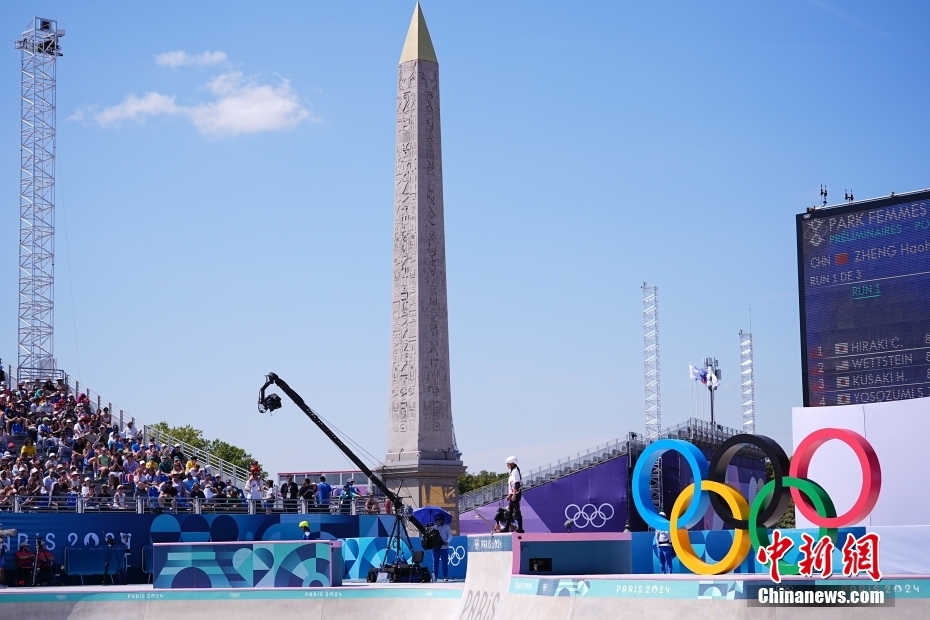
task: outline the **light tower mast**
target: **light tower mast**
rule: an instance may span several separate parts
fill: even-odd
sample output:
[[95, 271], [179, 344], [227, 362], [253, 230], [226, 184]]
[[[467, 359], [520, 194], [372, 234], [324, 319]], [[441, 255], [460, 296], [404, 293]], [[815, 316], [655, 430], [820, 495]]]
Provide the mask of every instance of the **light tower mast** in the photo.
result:
[[[656, 286], [643, 282], [642, 288], [643, 300], [644, 354], [645, 400], [646, 433], [645, 440], [646, 445], [658, 440], [661, 433], [660, 365], [659, 352], [659, 326], [658, 291]], [[658, 459], [652, 471], [650, 485], [652, 502], [658, 507], [662, 509], [661, 459]]]
[[57, 21], [36, 17], [31, 28], [25, 31], [14, 46], [22, 52], [20, 228], [19, 271], [18, 376], [23, 379], [48, 376], [57, 367], [53, 352], [54, 236], [54, 206], [56, 142], [56, 61], [61, 54], [59, 40], [66, 32], [57, 28]]
[[754, 378], [753, 367], [753, 351], [752, 332], [740, 330], [740, 349], [741, 375], [743, 427], [743, 433], [755, 434]]

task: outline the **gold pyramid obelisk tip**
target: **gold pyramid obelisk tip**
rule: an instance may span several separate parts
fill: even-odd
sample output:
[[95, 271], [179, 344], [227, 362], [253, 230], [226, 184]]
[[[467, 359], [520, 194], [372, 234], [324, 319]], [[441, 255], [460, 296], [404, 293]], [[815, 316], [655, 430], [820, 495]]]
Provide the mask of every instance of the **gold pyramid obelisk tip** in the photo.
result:
[[412, 60], [426, 60], [439, 63], [419, 4], [417, 3], [410, 25], [399, 62], [402, 63]]

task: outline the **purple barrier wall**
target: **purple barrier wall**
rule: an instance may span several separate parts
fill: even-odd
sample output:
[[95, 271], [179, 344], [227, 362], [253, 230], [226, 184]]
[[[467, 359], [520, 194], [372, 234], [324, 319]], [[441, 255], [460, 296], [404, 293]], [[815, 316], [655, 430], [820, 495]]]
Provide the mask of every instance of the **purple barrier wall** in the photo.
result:
[[[622, 456], [554, 481], [529, 489], [524, 493], [521, 506], [524, 519], [524, 531], [533, 533], [564, 532], [566, 519], [573, 519], [573, 532], [622, 532], [626, 524], [627, 510], [628, 456]], [[499, 506], [507, 507], [507, 502], [503, 500], [474, 510], [466, 511], [460, 515], [460, 530], [462, 534], [485, 534], [489, 532], [487, 524], [476, 516], [477, 511], [493, 524], [493, 518]]]

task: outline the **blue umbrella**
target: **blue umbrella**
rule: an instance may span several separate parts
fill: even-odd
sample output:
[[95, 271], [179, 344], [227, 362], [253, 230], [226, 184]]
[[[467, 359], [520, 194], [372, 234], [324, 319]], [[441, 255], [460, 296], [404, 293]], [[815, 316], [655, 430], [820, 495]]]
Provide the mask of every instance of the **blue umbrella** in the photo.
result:
[[425, 506], [414, 511], [413, 516], [422, 524], [433, 524], [437, 516], [442, 516], [443, 520], [443, 524], [451, 524], [452, 520], [452, 515], [448, 512], [441, 508], [436, 506]]

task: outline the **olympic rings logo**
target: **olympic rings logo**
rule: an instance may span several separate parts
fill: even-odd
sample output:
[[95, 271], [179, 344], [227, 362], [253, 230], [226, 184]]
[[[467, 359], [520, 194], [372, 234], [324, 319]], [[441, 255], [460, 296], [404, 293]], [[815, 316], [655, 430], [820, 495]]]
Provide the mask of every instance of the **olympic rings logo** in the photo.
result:
[[[787, 509], [790, 493], [797, 510], [820, 529], [818, 539], [828, 535], [835, 545], [838, 528], [862, 521], [874, 507], [881, 491], [881, 468], [873, 447], [862, 435], [846, 429], [828, 428], [816, 431], [800, 442], [791, 463], [779, 444], [766, 436], [742, 434], [731, 437], [716, 449], [709, 464], [701, 451], [692, 444], [681, 440], [663, 439], [648, 445], [635, 465], [631, 481], [634, 504], [646, 524], [655, 529], [669, 532], [672, 545], [682, 564], [696, 574], [711, 575], [732, 571], [748, 557], [750, 546], [760, 549], [770, 544], [766, 528], [774, 525]], [[807, 477], [813, 454], [829, 440], [839, 440], [852, 448], [858, 458], [862, 472], [863, 485], [853, 507], [838, 517], [832, 500], [821, 486]], [[650, 475], [655, 464], [666, 451], [679, 452], [690, 468], [694, 482], [683, 490], [675, 501], [668, 519], [659, 515], [650, 497]], [[726, 484], [726, 470], [731, 460], [743, 446], [752, 446], [762, 451], [772, 465], [774, 478], [760, 488], [751, 506], [739, 492]], [[735, 529], [733, 544], [723, 559], [714, 564], [706, 563], [697, 556], [690, 543], [687, 530], [702, 519], [710, 506], [727, 527]], [[781, 574], [798, 574], [798, 566], [779, 562]]]
[[[577, 528], [582, 529], [590, 525], [595, 528], [602, 528], [615, 514], [613, 506], [608, 503], [604, 503], [599, 506], [591, 504], [585, 504], [582, 508], [575, 503], [567, 505], [564, 512], [566, 518], [571, 520]], [[609, 516], [605, 511], [605, 508], [610, 510]]]
[[451, 566], [458, 566], [465, 558], [465, 550], [463, 546], [450, 546], [450, 552], [448, 558], [448, 564]]

